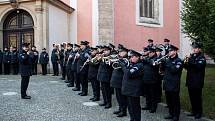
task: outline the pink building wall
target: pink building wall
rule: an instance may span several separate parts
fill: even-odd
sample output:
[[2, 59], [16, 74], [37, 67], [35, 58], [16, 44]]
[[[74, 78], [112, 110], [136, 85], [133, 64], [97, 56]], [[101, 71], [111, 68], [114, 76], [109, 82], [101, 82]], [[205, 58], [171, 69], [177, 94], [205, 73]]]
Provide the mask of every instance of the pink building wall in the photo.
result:
[[81, 40], [86, 40], [90, 42], [91, 45], [92, 41], [92, 0], [78, 0], [77, 5], [77, 40], [79, 44]]
[[122, 0], [114, 0], [114, 39], [115, 45], [119, 44], [120, 43], [125, 45], [126, 47], [135, 49], [140, 51], [143, 47], [147, 45], [147, 41], [149, 38], [153, 39], [155, 44], [158, 43], [163, 43], [163, 39], [166, 38], [170, 39], [172, 44], [173, 44], [179, 47], [180, 43], [180, 34], [179, 27], [180, 29], [179, 4], [179, 0], [163, 0], [164, 7], [163, 11], [164, 13], [163, 20], [164, 26], [160, 28], [152, 28], [141, 26], [136, 25], [136, 0], [123, 0], [123, 2], [120, 1]]

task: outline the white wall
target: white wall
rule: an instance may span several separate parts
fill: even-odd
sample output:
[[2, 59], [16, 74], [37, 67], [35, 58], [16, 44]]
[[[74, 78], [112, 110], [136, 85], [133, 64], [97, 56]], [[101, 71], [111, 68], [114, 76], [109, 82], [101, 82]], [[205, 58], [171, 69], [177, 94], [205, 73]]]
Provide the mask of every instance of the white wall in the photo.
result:
[[71, 15], [70, 22], [71, 20], [70, 28], [71, 26], [70, 33], [71, 43], [77, 43], [77, 0], [70, 0], [70, 3], [71, 7], [75, 9]]

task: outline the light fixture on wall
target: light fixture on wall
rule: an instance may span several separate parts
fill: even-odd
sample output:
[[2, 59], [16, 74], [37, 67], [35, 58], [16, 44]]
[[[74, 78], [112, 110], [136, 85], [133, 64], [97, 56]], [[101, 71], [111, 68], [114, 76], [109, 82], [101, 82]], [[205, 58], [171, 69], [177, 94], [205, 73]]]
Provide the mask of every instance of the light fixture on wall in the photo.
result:
[[19, 1], [17, 0], [10, 0], [10, 5], [11, 3], [12, 8], [17, 9], [19, 6]]

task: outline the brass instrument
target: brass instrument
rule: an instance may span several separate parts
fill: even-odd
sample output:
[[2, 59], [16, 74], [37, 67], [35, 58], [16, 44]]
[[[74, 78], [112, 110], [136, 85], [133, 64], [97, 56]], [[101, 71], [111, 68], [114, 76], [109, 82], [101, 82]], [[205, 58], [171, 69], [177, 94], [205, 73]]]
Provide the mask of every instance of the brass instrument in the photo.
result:
[[[119, 69], [122, 68], [119, 63], [119, 59], [112, 59], [114, 60], [109, 60], [113, 62], [112, 66], [114, 70], [115, 69]], [[123, 58], [124, 63], [125, 62], [127, 67], [129, 67], [130, 63], [128, 59], [127, 58]]]
[[156, 61], [153, 62], [153, 66], [160, 65], [161, 64], [163, 60], [167, 59], [169, 56], [170, 55], [166, 55], [162, 57], [161, 58], [156, 60]]
[[188, 64], [189, 60], [189, 56], [187, 54], [184, 59], [184, 64]]

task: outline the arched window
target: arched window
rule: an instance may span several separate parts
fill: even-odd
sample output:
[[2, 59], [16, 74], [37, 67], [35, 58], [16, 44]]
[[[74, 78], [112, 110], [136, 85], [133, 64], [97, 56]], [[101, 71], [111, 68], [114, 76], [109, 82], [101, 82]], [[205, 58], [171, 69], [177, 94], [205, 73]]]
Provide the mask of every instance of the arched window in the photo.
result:
[[20, 48], [22, 43], [25, 42], [31, 43], [32, 46], [34, 43], [34, 31], [33, 26], [34, 28], [34, 23], [32, 18], [30, 14], [26, 11], [24, 10], [19, 9], [12, 11], [6, 18], [4, 22], [3, 28], [4, 42], [3, 41], [4, 47], [16, 46], [14, 47]]

